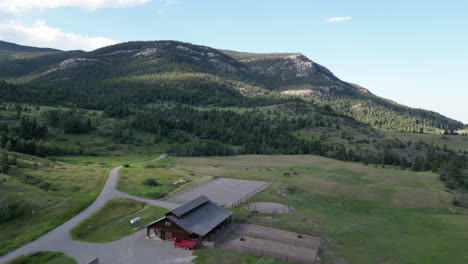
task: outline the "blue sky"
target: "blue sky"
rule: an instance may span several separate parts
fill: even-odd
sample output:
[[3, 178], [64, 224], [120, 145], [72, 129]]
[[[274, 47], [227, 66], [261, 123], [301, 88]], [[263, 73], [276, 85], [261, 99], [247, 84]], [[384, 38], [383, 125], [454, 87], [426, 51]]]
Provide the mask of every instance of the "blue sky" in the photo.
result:
[[0, 0], [0, 39], [31, 45], [56, 47], [64, 49], [90, 49], [115, 42], [135, 40], [179, 40], [218, 48], [254, 52], [301, 52], [316, 62], [327, 67], [343, 80], [360, 84], [378, 95], [409, 106], [433, 110], [468, 124], [468, 14], [468, 1], [460, 0], [444, 1], [376, 1], [332, 0], [314, 1], [238, 0], [234, 1], [220, 0], [52, 0], [45, 1], [29, 0]]

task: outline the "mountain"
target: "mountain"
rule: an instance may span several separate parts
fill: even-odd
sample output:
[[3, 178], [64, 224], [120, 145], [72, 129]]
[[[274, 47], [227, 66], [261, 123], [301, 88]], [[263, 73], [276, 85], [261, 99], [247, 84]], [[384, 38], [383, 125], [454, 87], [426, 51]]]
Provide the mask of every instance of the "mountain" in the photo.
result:
[[[235, 52], [175, 41], [139, 41], [118, 44], [102, 48], [91, 52], [75, 51], [66, 52], [54, 50], [39, 56], [14, 59], [0, 62], [0, 78], [21, 84], [22, 88], [2, 89], [2, 94], [5, 99], [12, 101], [34, 102], [44, 104], [61, 104], [96, 109], [102, 109], [114, 105], [127, 104], [135, 106], [166, 102], [173, 102], [196, 106], [256, 106], [275, 105], [288, 100], [301, 100], [314, 105], [330, 108], [337, 113], [381, 129], [408, 132], [422, 132], [439, 133], [463, 128], [462, 123], [431, 111], [410, 108], [379, 97], [359, 85], [348, 83], [339, 79], [330, 70], [299, 53], [278, 53], [262, 54]], [[13, 43], [5, 46], [16, 47]]]
[[3, 51], [25, 52], [56, 52], [60, 51], [60, 50], [49, 48], [41, 48], [26, 46], [20, 45], [13, 43], [2, 41], [0, 39], [0, 50]]
[[[466, 144], [464, 136], [451, 135], [464, 127], [462, 123], [431, 111], [410, 108], [377, 96], [365, 88], [341, 80], [325, 67], [298, 53], [255, 54], [213, 49], [209, 47], [174, 41], [142, 41], [117, 44], [90, 52], [76, 51], [39, 52], [35, 56], [16, 53], [15, 57], [0, 62], [0, 96], [0, 147], [22, 153], [45, 157], [51, 155], [81, 155], [102, 154], [117, 150], [109, 142], [117, 142], [123, 148], [131, 149], [135, 146], [157, 146], [158, 150], [172, 155], [193, 156], [222, 156], [242, 154], [313, 154], [341, 160], [386, 166], [395, 166], [416, 171], [441, 171], [440, 178], [449, 189], [463, 193], [454, 198], [454, 203], [465, 204], [465, 191], [468, 186]], [[41, 111], [39, 105], [49, 106]]]

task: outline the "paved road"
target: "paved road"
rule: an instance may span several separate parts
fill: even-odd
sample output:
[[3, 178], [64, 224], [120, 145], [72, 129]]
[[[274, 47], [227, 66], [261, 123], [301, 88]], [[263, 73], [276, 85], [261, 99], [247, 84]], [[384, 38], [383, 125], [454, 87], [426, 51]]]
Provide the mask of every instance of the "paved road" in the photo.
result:
[[[54, 251], [60, 251], [74, 258], [79, 263], [88, 263], [94, 259], [99, 258], [101, 264], [126, 263], [140, 263], [144, 264], [149, 263], [191, 263], [191, 251], [178, 249], [174, 248], [169, 242], [164, 242], [146, 239], [145, 230], [141, 230], [134, 234], [117, 241], [101, 244], [76, 242], [70, 236], [70, 230], [80, 222], [88, 217], [99, 209], [109, 200], [113, 198], [126, 198], [146, 202], [153, 205], [169, 209], [173, 209], [179, 205], [162, 201], [145, 199], [117, 191], [115, 188], [118, 178], [118, 172], [123, 166], [119, 166], [111, 169], [105, 184], [100, 193], [93, 203], [80, 213], [54, 229], [35, 240], [28, 243], [5, 255], [0, 258], [0, 263], [4, 263], [19, 256], [31, 253], [37, 251], [49, 250]], [[162, 155], [157, 158], [149, 161], [135, 163], [131, 165], [154, 161], [166, 158]]]

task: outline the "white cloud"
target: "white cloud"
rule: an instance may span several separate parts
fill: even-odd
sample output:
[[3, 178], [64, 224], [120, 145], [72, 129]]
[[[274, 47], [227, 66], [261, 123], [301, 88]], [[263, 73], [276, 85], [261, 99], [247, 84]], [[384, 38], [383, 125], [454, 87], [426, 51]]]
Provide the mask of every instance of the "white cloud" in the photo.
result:
[[43, 21], [37, 21], [31, 26], [26, 26], [19, 22], [13, 21], [8, 21], [10, 22], [0, 24], [0, 39], [6, 41], [13, 42], [19, 44], [40, 47], [47, 47], [68, 50], [80, 49], [90, 51], [101, 47], [118, 43], [118, 41], [112, 39], [101, 37], [90, 37], [92, 36], [64, 32], [59, 28], [50, 27]]
[[326, 22], [330, 23], [343, 22], [348, 21], [352, 19], [353, 18], [348, 16], [346, 17], [331, 17], [325, 20]]
[[172, 5], [177, 4], [177, 1], [175, 0], [161, 0], [159, 1], [167, 5]]
[[[26, 12], [32, 9], [58, 8], [61, 7], [78, 7], [83, 8], [89, 10], [94, 10], [100, 8], [124, 8], [146, 3], [152, 0], [0, 0], [0, 12], [5, 13], [19, 14], [20, 13]], [[175, 0], [166, 0], [163, 2], [175, 2]]]

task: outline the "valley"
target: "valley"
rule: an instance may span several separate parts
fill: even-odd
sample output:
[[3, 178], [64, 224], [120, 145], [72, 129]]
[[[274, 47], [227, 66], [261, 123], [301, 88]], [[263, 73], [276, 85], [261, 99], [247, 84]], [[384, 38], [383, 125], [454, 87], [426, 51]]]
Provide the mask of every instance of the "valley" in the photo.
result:
[[[153, 247], [162, 252], [160, 261], [170, 261], [173, 256], [183, 263], [285, 263], [281, 260], [231, 252], [216, 248], [201, 248], [194, 251], [178, 251], [166, 242], [146, 240], [141, 228], [179, 205], [163, 198], [192, 189], [220, 178], [262, 181], [271, 185], [230, 209], [235, 222], [271, 227], [322, 238], [324, 242], [319, 253], [319, 263], [467, 263], [464, 245], [468, 232], [468, 137], [463, 123], [430, 111], [410, 108], [377, 96], [367, 89], [341, 80], [325, 67], [298, 53], [244, 53], [173, 41], [136, 41], [109, 46], [89, 52], [37, 49], [0, 41], [0, 231], [0, 261], [9, 254], [43, 252], [26, 258], [68, 259], [67, 254], [82, 264], [89, 260], [80, 253], [101, 254], [104, 263], [135, 261], [122, 253], [117, 260], [110, 249], [115, 244], [123, 253], [127, 242], [147, 260]], [[250, 213], [245, 205], [253, 202], [275, 202], [294, 208], [287, 214]], [[64, 239], [67, 243], [51, 242], [51, 246], [31, 246], [52, 238]], [[130, 229], [128, 221], [142, 215], [142, 226]]]

